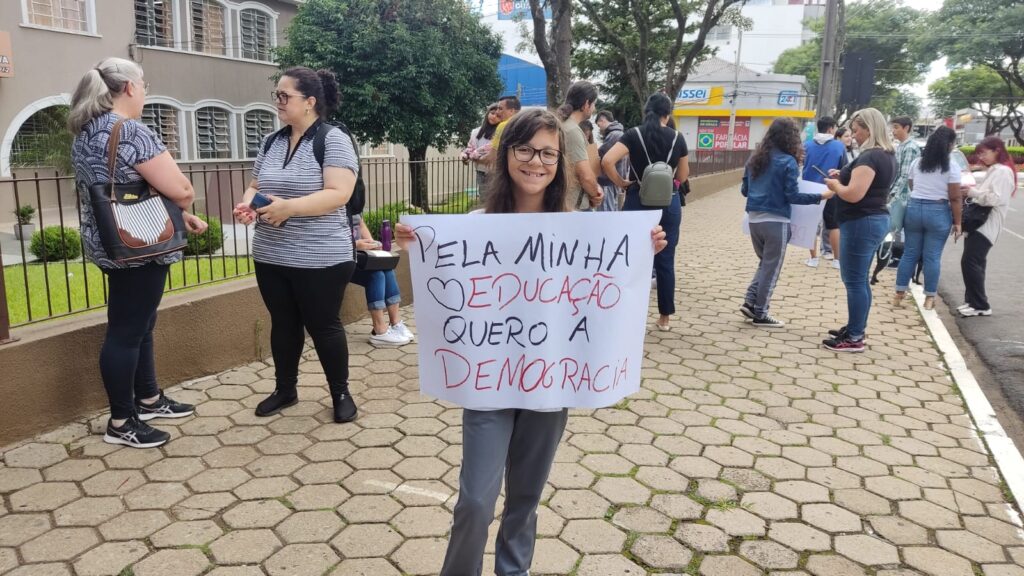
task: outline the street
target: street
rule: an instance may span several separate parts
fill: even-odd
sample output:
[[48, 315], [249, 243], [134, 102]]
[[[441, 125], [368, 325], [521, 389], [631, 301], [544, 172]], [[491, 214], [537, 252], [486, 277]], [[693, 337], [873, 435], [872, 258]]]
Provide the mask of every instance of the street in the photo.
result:
[[962, 318], [955, 309], [963, 300], [964, 288], [960, 271], [960, 260], [963, 246], [962, 242], [948, 243], [944, 252], [939, 291], [944, 304], [935, 306], [955, 338], [957, 331], [973, 349], [974, 355], [963, 349], [966, 357], [974, 356], [983, 362], [985, 369], [979, 370], [972, 366], [1004, 425], [1018, 446], [1023, 445], [1021, 421], [1024, 421], [1024, 321], [1024, 302], [1020, 297], [1020, 280], [1024, 275], [1024, 260], [1020, 256], [1024, 248], [1024, 206], [1017, 197], [1012, 202], [1003, 231], [989, 255], [986, 279], [986, 286], [993, 312], [991, 317]]

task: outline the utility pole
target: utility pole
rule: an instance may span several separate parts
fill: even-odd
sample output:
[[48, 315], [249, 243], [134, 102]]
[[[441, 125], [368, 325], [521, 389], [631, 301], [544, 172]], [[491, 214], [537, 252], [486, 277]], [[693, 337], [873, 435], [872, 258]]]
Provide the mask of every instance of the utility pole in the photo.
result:
[[840, 0], [827, 0], [825, 19], [825, 26], [820, 66], [819, 96], [815, 115], [819, 118], [833, 114], [836, 92], [835, 88], [838, 64], [838, 23], [840, 12]]
[[734, 77], [733, 88], [731, 98], [727, 150], [734, 150], [734, 141], [736, 116], [738, 93], [738, 86], [742, 47], [743, 29], [738, 29], [739, 36], [734, 66]]

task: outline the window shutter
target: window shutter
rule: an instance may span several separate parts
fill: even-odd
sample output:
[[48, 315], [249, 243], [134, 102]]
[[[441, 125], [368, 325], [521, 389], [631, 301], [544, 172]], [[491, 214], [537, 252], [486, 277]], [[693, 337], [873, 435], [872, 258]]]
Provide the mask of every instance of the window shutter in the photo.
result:
[[30, 23], [42, 26], [80, 32], [86, 32], [90, 30], [85, 7], [86, 0], [27, 0], [28, 16]]
[[271, 18], [264, 12], [254, 9], [245, 9], [240, 12], [242, 58], [266, 61], [270, 61], [271, 35]]
[[260, 146], [264, 137], [274, 131], [274, 122], [273, 115], [269, 112], [262, 110], [255, 110], [246, 113], [244, 117], [245, 131], [246, 158], [255, 158], [258, 154]]
[[136, 43], [145, 46], [174, 47], [173, 26], [173, 17], [170, 2], [166, 0], [162, 1], [156, 0], [135, 0]]
[[159, 136], [173, 158], [181, 160], [177, 111], [170, 106], [162, 104], [151, 104], [144, 107], [141, 119], [151, 130]]
[[212, 107], [200, 108], [195, 112], [198, 155], [199, 159], [231, 159], [231, 148], [229, 113], [225, 110]]
[[226, 55], [224, 6], [212, 0], [191, 0], [191, 17], [193, 32], [192, 36], [193, 50], [210, 54]]

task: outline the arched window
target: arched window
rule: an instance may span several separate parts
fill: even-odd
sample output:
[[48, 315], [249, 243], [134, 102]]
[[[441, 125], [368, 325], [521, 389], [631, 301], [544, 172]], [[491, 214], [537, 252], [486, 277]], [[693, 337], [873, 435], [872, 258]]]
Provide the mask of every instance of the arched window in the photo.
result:
[[158, 135], [173, 158], [181, 159], [179, 116], [179, 111], [167, 104], [149, 104], [144, 106], [141, 121], [149, 127], [152, 131]]
[[173, 26], [174, 22], [172, 4], [171, 0], [135, 0], [136, 43], [146, 46], [175, 47]]
[[270, 15], [264, 11], [250, 8], [241, 10], [240, 14], [241, 58], [265, 61], [271, 61], [273, 21]]
[[246, 154], [246, 158], [255, 158], [258, 154], [260, 146], [264, 137], [274, 131], [275, 127], [274, 120], [274, 116], [271, 112], [264, 110], [252, 110], [244, 113], [244, 127]]
[[197, 109], [194, 113], [197, 149], [197, 155], [199, 159], [228, 159], [232, 158], [231, 133], [231, 114], [225, 109], [210, 106]]
[[227, 55], [227, 12], [222, 4], [213, 0], [190, 0], [190, 8], [192, 31], [192, 46], [194, 51], [220, 55]]
[[67, 130], [68, 106], [60, 105], [47, 107], [37, 111], [22, 124], [14, 138], [12, 144], [10, 163], [12, 167], [52, 167], [66, 170], [71, 166], [70, 156], [73, 137]]

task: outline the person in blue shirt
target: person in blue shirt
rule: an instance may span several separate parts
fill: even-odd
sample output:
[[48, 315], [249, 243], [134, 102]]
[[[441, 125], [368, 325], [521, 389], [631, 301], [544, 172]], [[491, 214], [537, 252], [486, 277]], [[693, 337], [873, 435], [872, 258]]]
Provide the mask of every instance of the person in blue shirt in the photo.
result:
[[[837, 123], [832, 117], [824, 116], [817, 121], [817, 133], [805, 143], [805, 157], [802, 179], [823, 184], [825, 177], [814, 168], [816, 167], [826, 174], [833, 169], [840, 170], [846, 164], [846, 149], [842, 142], [836, 139]], [[828, 243], [833, 255], [833, 268], [839, 268], [839, 236], [838, 223], [835, 216], [836, 208], [836, 200], [828, 200], [823, 211], [823, 223], [828, 235]], [[810, 258], [804, 263], [811, 267], [817, 267], [819, 263], [817, 245], [810, 250]]]
[[791, 236], [790, 217], [792, 204], [815, 204], [832, 196], [834, 192], [827, 190], [820, 195], [798, 192], [799, 170], [797, 160], [803, 153], [799, 127], [792, 119], [783, 117], [774, 121], [748, 162], [742, 181], [741, 192], [747, 199], [746, 206], [752, 244], [760, 262], [757, 271], [747, 290], [740, 311], [757, 326], [768, 328], [781, 328], [785, 324], [769, 314], [770, 300], [781, 271], [788, 243]]

